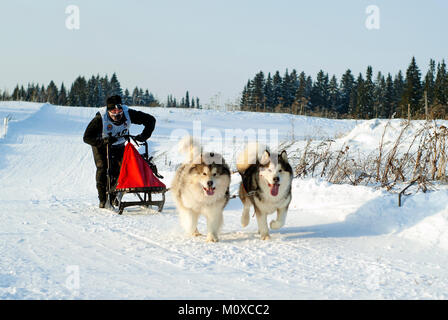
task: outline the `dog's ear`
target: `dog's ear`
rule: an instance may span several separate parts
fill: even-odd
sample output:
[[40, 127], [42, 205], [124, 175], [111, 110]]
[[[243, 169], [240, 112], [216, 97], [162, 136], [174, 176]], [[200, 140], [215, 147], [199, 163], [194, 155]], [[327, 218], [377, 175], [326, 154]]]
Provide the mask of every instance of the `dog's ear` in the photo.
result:
[[265, 150], [262, 155], [261, 159], [260, 160], [260, 164], [263, 165], [267, 165], [270, 161], [270, 154], [268, 150]]
[[195, 172], [197, 173], [199, 172], [198, 168], [198, 164], [193, 164], [189, 169], [188, 173], [191, 174]]
[[287, 154], [285, 150], [283, 150], [280, 155], [281, 159], [285, 162], [288, 162], [288, 159]]

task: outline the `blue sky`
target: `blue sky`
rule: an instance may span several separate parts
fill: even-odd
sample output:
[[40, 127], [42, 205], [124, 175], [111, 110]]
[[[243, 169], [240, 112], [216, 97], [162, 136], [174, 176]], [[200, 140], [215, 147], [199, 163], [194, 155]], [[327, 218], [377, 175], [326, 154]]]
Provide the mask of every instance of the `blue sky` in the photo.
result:
[[[50, 1], [15, 0], [0, 2], [0, 88], [11, 90], [17, 83], [24, 84], [33, 82], [47, 85], [52, 79], [59, 85], [63, 81], [68, 87], [78, 75], [90, 76], [117, 73], [122, 86], [131, 89], [136, 86], [147, 88], [164, 102], [169, 92], [180, 98], [188, 89], [191, 96], [199, 96], [204, 105], [219, 93], [221, 103], [235, 101], [249, 78], [261, 70], [266, 73], [278, 70], [283, 74], [286, 69], [304, 71], [314, 78], [320, 69], [340, 77], [348, 67], [355, 73], [364, 72], [369, 64], [373, 67], [374, 73], [378, 71], [395, 73], [406, 69], [413, 55], [424, 73], [430, 58], [440, 61], [448, 58], [448, 0], [343, 0], [339, 1], [235, 0], [217, 1], [213, 0], [117, 1], [56, 0]], [[65, 12], [67, 5], [77, 5], [80, 11], [80, 30], [68, 30], [65, 23], [68, 16]], [[380, 29], [370, 31], [364, 26], [368, 15], [365, 8], [375, 4], [380, 10]]]

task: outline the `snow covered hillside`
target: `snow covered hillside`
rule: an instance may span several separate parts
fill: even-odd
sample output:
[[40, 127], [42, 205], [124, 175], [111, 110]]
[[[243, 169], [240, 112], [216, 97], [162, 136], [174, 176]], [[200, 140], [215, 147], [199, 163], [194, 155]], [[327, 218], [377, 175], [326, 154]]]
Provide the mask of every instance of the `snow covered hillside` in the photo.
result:
[[[170, 193], [162, 213], [156, 214], [135, 207], [125, 209], [123, 216], [99, 208], [95, 185], [95, 169], [90, 147], [82, 142], [83, 131], [97, 110], [18, 102], [0, 102], [0, 133], [4, 117], [11, 117], [6, 136], [0, 140], [0, 299], [448, 299], [448, 192], [440, 185], [437, 190], [406, 197], [402, 207], [397, 207], [397, 195], [373, 187], [331, 184], [315, 178], [293, 180], [293, 199], [284, 228], [271, 232], [271, 241], [260, 241], [254, 217], [247, 228], [240, 227], [241, 205], [239, 198], [231, 200], [224, 212], [224, 225], [220, 243], [205, 243], [205, 237], [191, 238], [182, 232]], [[305, 144], [306, 139], [334, 139], [340, 145], [349, 141], [361, 152], [371, 152], [378, 144], [384, 124], [381, 120], [362, 121], [332, 120], [281, 114], [227, 113], [217, 111], [152, 108], [144, 110], [157, 117], [157, 126], [148, 144], [168, 187], [181, 158], [176, 151], [173, 135], [197, 131], [203, 135], [208, 149], [220, 149], [234, 169], [234, 156], [243, 146], [241, 140], [225, 133], [238, 129], [251, 129], [271, 141], [270, 130], [279, 129], [275, 139], [284, 145], [294, 140], [297, 146]], [[240, 177], [232, 175], [231, 194], [236, 193]], [[205, 219], [200, 219], [199, 231], [205, 231]], [[134, 125], [132, 133], [137, 134], [142, 128]], [[220, 146], [216, 136], [222, 136], [224, 144]], [[392, 129], [386, 139], [394, 140]]]

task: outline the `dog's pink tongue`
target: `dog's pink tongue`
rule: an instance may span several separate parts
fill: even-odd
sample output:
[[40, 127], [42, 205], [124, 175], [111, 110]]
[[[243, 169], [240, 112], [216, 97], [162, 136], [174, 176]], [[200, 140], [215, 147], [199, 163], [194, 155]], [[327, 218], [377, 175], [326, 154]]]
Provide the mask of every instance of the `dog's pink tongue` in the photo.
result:
[[270, 192], [272, 196], [277, 196], [278, 194], [279, 188], [279, 184], [274, 184], [272, 185], [271, 186], [271, 190]]
[[213, 188], [207, 188], [206, 190], [205, 188], [207, 195], [213, 195], [214, 193], [214, 192]]

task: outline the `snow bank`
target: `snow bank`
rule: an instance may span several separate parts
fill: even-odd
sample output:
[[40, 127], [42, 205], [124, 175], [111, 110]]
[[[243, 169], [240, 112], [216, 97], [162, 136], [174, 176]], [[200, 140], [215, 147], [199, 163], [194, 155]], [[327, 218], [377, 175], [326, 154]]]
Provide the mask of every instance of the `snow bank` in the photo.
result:
[[[407, 120], [399, 119], [386, 120], [384, 119], [373, 119], [360, 122], [349, 132], [341, 138], [336, 140], [338, 146], [345, 145], [349, 145], [351, 149], [357, 150], [364, 153], [371, 152], [377, 152], [381, 142], [383, 143], [383, 149], [390, 150], [396, 142], [401, 133], [400, 144], [400, 152], [407, 151], [407, 147], [413, 143], [413, 151], [418, 145], [419, 141], [414, 141], [415, 137], [425, 128], [426, 122], [421, 120], [417, 120], [413, 121], [409, 124]], [[429, 123], [429, 128], [431, 134], [435, 126], [439, 127], [448, 125], [448, 121], [444, 120], [437, 120], [439, 121]]]

